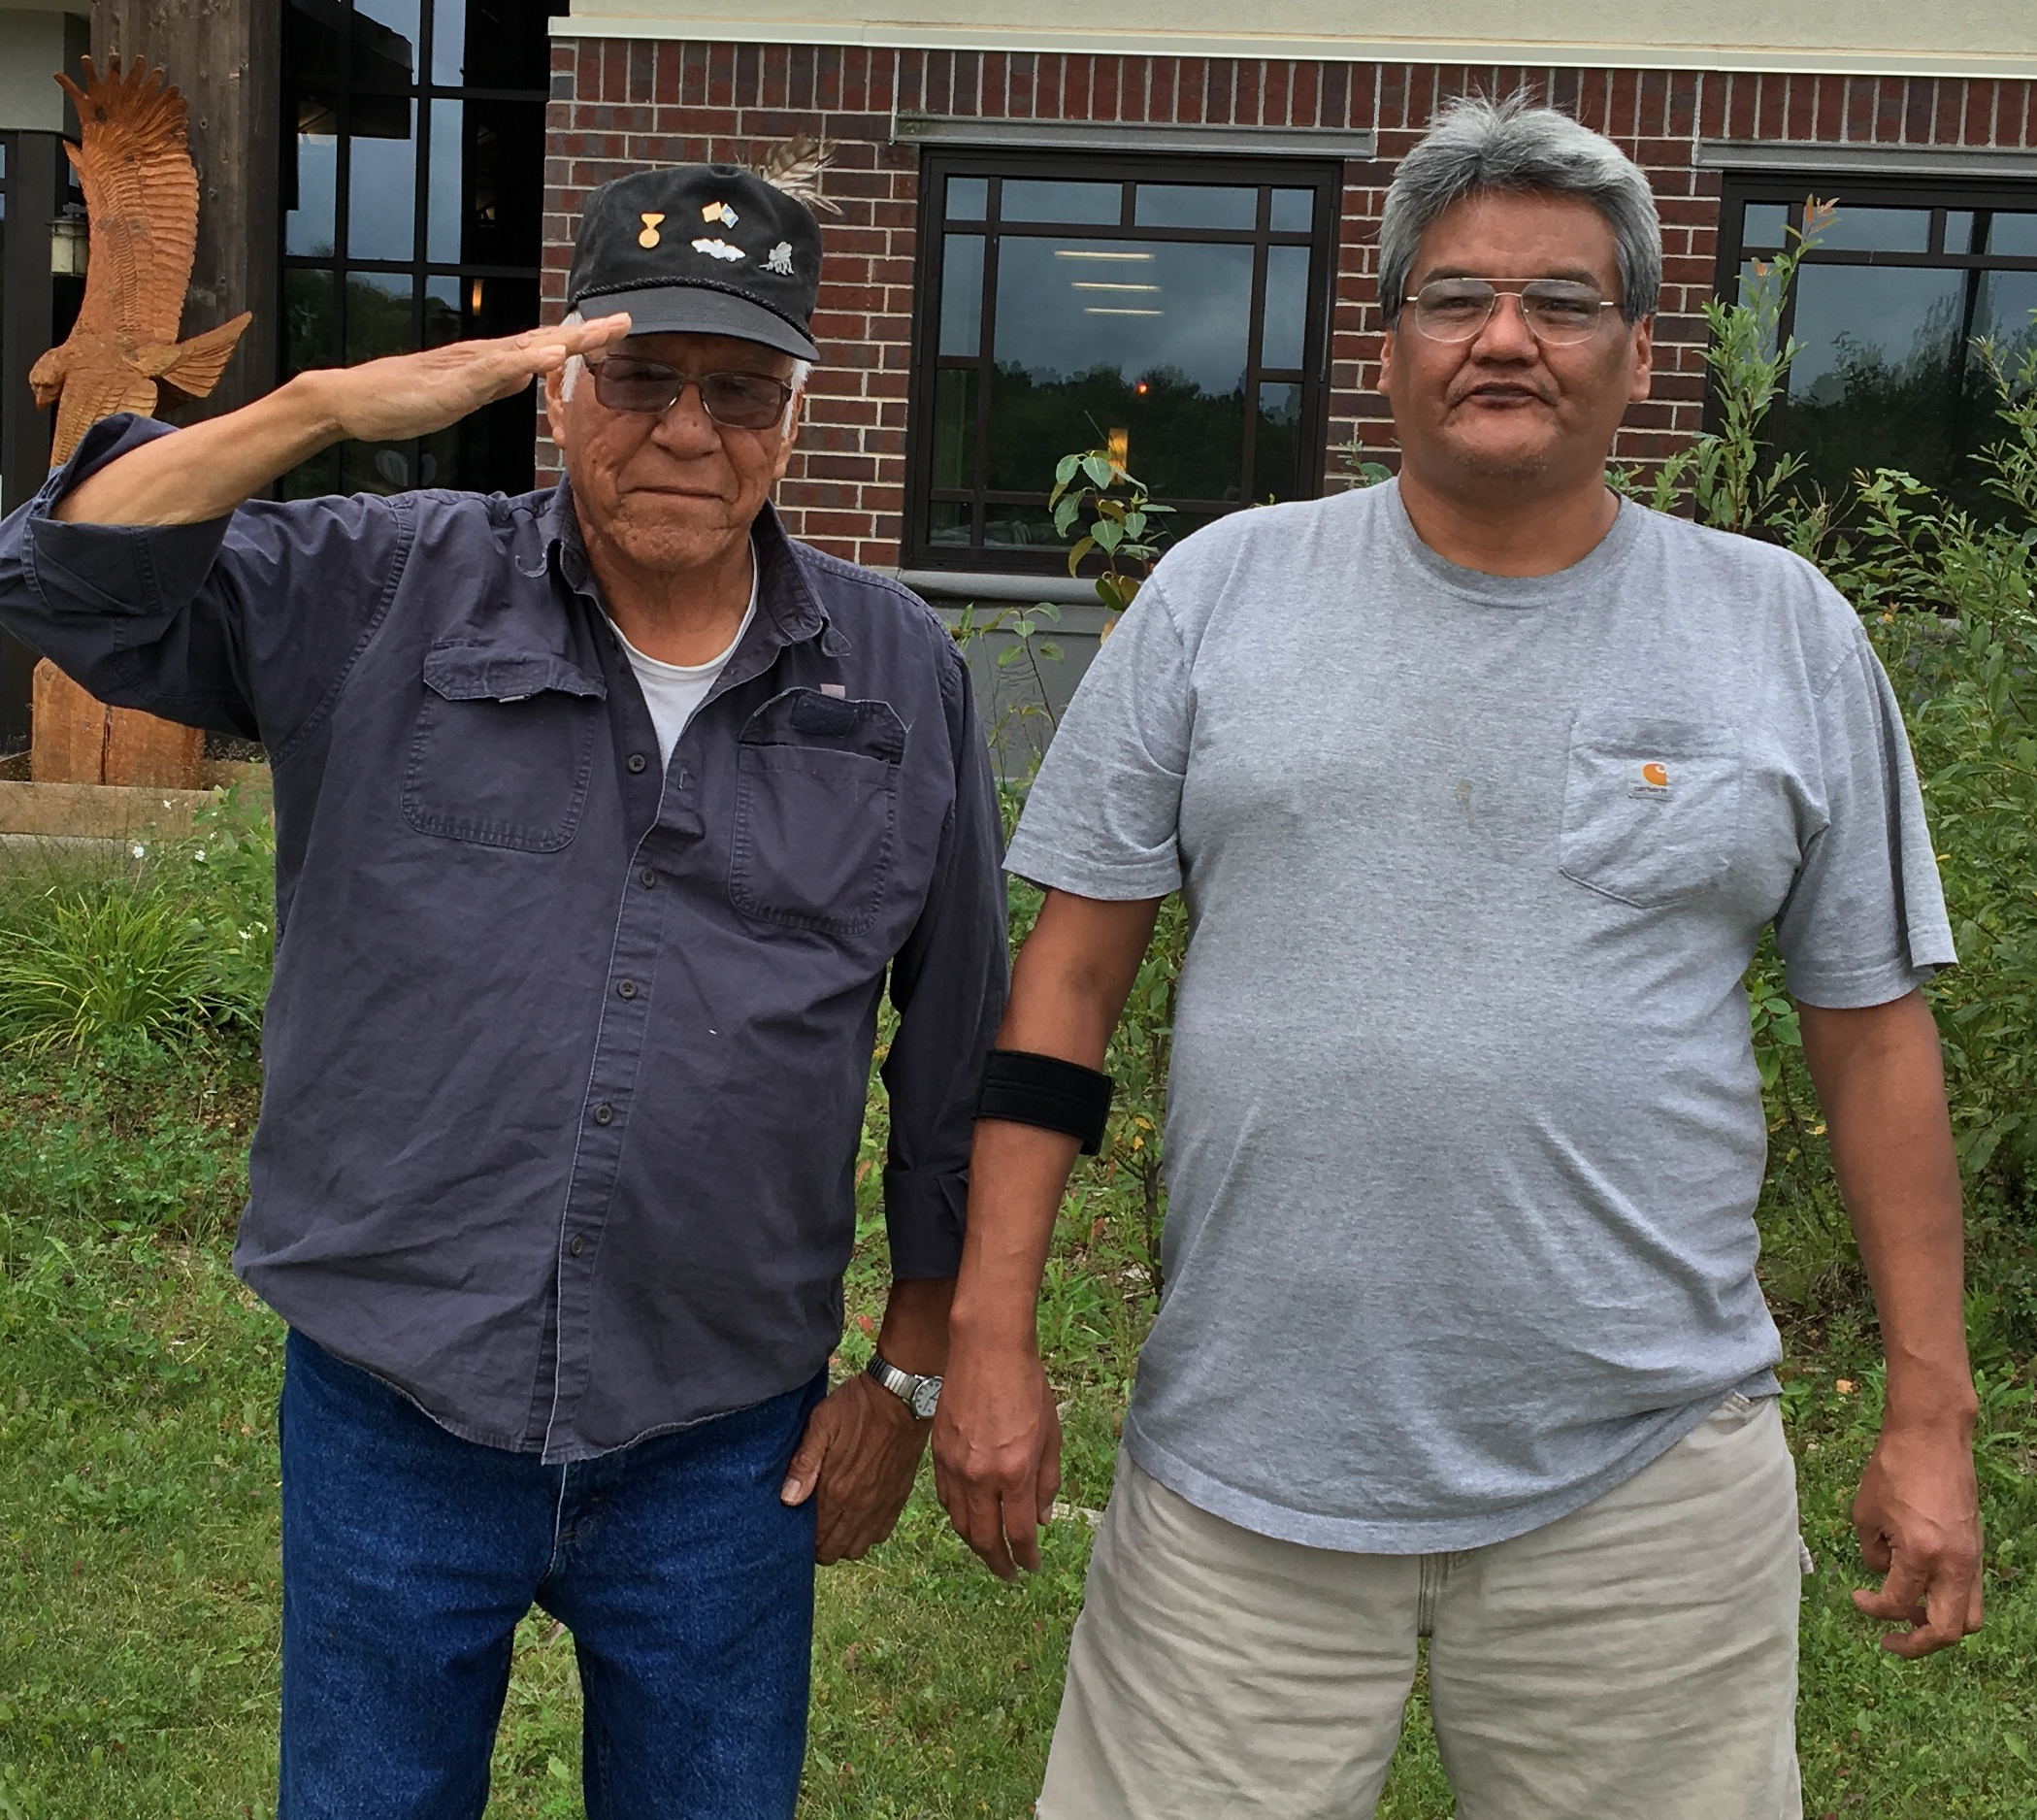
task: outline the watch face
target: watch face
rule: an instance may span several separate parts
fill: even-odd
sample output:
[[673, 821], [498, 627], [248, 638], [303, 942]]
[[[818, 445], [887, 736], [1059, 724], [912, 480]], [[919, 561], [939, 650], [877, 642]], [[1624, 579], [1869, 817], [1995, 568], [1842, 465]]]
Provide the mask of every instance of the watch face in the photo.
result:
[[940, 1376], [921, 1376], [916, 1385], [911, 1398], [911, 1406], [916, 1416], [922, 1419], [931, 1418], [936, 1412], [942, 1383]]

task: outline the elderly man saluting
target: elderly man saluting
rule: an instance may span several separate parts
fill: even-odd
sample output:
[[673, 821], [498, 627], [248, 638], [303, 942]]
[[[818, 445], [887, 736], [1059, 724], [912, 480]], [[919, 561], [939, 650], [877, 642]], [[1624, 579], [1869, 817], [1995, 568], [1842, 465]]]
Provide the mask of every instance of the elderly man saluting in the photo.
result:
[[1954, 955], [1897, 706], [1850, 606], [1794, 555], [1624, 504], [1603, 480], [1624, 408], [1647, 394], [1661, 242], [1646, 179], [1612, 144], [1555, 112], [1472, 102], [1445, 116], [1396, 171], [1381, 226], [1384, 377], [1403, 457], [1396, 483], [1222, 519], [1168, 555], [1086, 677], [1027, 804], [1009, 865], [1051, 889], [1018, 965], [979, 1128], [936, 1473], [958, 1527], [997, 1569], [1032, 1562], [1059, 1445], [1035, 1342], [1034, 1298], [1062, 1183], [1107, 1090], [1094, 1075], [1166, 891], [1183, 888], [1192, 917], [1168, 1085], [1166, 1293], [1143, 1355], [1039, 1803], [1041, 1820], [1342, 1820], [1373, 1810], [1426, 1636], [1430, 1712], [1462, 1820], [1790, 1820], [1800, 1804], [1791, 1738], [1800, 1564], [1792, 1470], [1776, 1406], [1779, 1340], [1754, 1274], [1765, 1132], [1741, 976], [1772, 925], [1877, 1306], [1888, 1364], [1887, 1417], [1854, 1510], [1877, 1591], [1856, 1595], [1908, 1656], [1952, 1644], [1981, 1622], [1958, 1196], [1933, 1020], [1917, 988]]
[[[445, 1820], [480, 1814], [516, 1623], [534, 1601], [574, 1630], [584, 1690], [586, 1811], [612, 1820], [790, 1815], [804, 1752], [813, 1561], [857, 1555], [887, 1534], [911, 1486], [943, 1362], [973, 1096], [1005, 984], [995, 792], [958, 649], [922, 604], [891, 582], [789, 542], [767, 501], [792, 448], [821, 250], [812, 214], [754, 175], [722, 165], [636, 174], [596, 192], [579, 228], [567, 326], [299, 377], [246, 410], [181, 431], [114, 418], [4, 527], [0, 616], [105, 700], [263, 740], [275, 765], [279, 949], [265, 1033], [265, 1094], [235, 1269], [290, 1324], [282, 1398], [283, 1706], [279, 1820]], [[332, 442], [420, 437], [524, 387], [539, 375], [567, 481], [521, 500], [442, 493], [270, 504], [250, 496]], [[853, 1176], [886, 969], [900, 1022], [884, 1067], [893, 1108], [886, 1206], [894, 1280], [871, 1371], [823, 1397], [854, 1226]]]

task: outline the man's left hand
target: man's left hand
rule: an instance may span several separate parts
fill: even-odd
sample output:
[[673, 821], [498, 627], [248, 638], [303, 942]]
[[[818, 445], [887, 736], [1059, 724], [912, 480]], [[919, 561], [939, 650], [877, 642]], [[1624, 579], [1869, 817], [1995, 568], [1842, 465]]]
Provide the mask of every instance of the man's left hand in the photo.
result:
[[1955, 1425], [1889, 1426], [1880, 1435], [1854, 1504], [1853, 1517], [1867, 1569], [1887, 1575], [1880, 1589], [1856, 1589], [1852, 1595], [1858, 1609], [1872, 1617], [1910, 1628], [1885, 1634], [1882, 1647], [1913, 1660], [1955, 1643], [1982, 1627], [1981, 1540], [1977, 1487], [1970, 1445]]
[[859, 1558], [889, 1536], [911, 1491], [932, 1422], [918, 1420], [898, 1397], [860, 1373], [836, 1388], [812, 1412], [780, 1492], [783, 1503], [794, 1506], [817, 1497], [816, 1559], [821, 1566]]

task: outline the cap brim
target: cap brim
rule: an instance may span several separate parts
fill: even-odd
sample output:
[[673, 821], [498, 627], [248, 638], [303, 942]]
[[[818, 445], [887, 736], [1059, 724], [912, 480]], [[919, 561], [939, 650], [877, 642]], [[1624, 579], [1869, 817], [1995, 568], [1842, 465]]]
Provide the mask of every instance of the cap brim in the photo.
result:
[[632, 334], [687, 333], [718, 335], [755, 342], [805, 360], [818, 360], [818, 349], [812, 341], [786, 320], [750, 300], [723, 291], [680, 282], [586, 296], [575, 306], [586, 319], [624, 312], [632, 317]]

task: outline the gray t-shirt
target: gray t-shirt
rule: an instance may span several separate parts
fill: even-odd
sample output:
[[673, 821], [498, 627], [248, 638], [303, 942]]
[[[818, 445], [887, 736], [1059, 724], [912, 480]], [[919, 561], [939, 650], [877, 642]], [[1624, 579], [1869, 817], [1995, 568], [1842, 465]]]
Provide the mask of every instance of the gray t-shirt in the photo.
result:
[[1453, 567], [1418, 541], [1394, 484], [1226, 517], [1172, 550], [1105, 644], [1061, 724], [1007, 856], [1016, 875], [1099, 900], [1185, 893], [1192, 923], [1179, 998], [1166, 1124], [1166, 1298], [1141, 1360], [1125, 1439], [1140, 1467], [1200, 1507], [1258, 1532], [1313, 1545], [1396, 1554], [1477, 1547], [1556, 1520], [1642, 1468], [1734, 1390], [1772, 1393], [1780, 1342], [1754, 1275], [1766, 1135], [1741, 976], [1771, 919], [1793, 995], [1821, 1007], [1863, 1007], [1898, 998], [1955, 958], [1913, 766], [1893, 696], [1852, 608], [1803, 560], [1628, 505], [1582, 563], [1546, 578], [1502, 579]]

